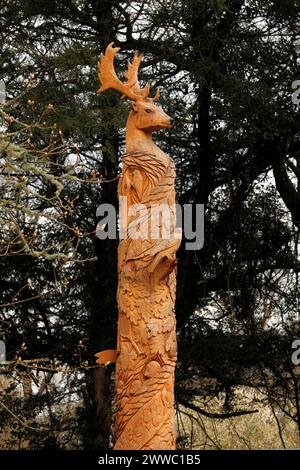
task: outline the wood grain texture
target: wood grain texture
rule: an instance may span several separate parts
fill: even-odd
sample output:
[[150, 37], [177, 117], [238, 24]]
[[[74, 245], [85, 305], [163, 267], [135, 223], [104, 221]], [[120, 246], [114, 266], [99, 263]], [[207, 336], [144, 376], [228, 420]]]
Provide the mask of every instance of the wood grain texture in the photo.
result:
[[[115, 450], [129, 450], [175, 449], [174, 374], [177, 356], [176, 325], [174, 306], [176, 291], [176, 252], [181, 242], [181, 231], [176, 228], [175, 197], [174, 183], [175, 177], [175, 166], [173, 160], [154, 144], [151, 132], [172, 126], [172, 119], [159, 107], [155, 103], [159, 95], [158, 91], [153, 99], [149, 97], [149, 87], [140, 90], [137, 80], [138, 69], [141, 59], [136, 53], [126, 75], [127, 82], [123, 83], [116, 76], [113, 66], [113, 60], [118, 49], [109, 44], [104, 56], [100, 58], [99, 77], [102, 85], [100, 91], [113, 88], [121, 92], [133, 102], [126, 126], [126, 153], [122, 156], [123, 168], [119, 182], [118, 191], [121, 202], [120, 213], [120, 226], [123, 237], [120, 241], [118, 251], [118, 305], [119, 309], [118, 338], [116, 362], [116, 385]], [[158, 213], [161, 208], [165, 210], [162, 217], [152, 215]], [[141, 235], [135, 237], [137, 226]]]

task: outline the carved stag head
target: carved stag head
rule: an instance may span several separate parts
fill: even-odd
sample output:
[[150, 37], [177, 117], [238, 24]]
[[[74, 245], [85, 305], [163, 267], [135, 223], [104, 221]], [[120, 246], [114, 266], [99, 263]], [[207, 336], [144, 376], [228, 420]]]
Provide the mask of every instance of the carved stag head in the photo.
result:
[[150, 91], [150, 86], [149, 82], [144, 88], [140, 88], [138, 80], [138, 70], [143, 56], [135, 52], [132, 62], [128, 61], [128, 69], [124, 74], [126, 81], [122, 82], [117, 76], [114, 67], [114, 59], [120, 48], [116, 47], [111, 42], [106, 49], [105, 54], [102, 54], [98, 63], [98, 75], [101, 86], [96, 92], [103, 92], [108, 89], [114, 89], [122, 93], [121, 99], [131, 99], [131, 118], [133, 118], [136, 128], [150, 132], [158, 130], [162, 128], [170, 128], [173, 123], [173, 119], [168, 116], [156, 103], [159, 98], [159, 89], [157, 89], [154, 98], [149, 97]]

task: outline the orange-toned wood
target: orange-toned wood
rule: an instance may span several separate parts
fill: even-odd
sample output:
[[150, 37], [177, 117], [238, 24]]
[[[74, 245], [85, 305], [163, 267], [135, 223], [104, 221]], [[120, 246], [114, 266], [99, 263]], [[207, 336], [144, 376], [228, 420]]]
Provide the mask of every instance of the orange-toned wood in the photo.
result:
[[[153, 131], [171, 127], [172, 120], [156, 103], [159, 97], [158, 90], [154, 98], [149, 97], [150, 87], [140, 88], [138, 81], [138, 69], [142, 57], [136, 53], [125, 74], [126, 81], [122, 82], [115, 73], [113, 61], [119, 49], [110, 44], [99, 60], [100, 93], [112, 87], [131, 101], [131, 108], [126, 127], [126, 151], [122, 158], [123, 168], [119, 183], [118, 192], [122, 200], [120, 211], [122, 233], [126, 236], [119, 242], [118, 257], [118, 269], [119, 273], [118, 294], [119, 317], [116, 368], [116, 385], [115, 450], [126, 450], [175, 449], [174, 376], [177, 353], [175, 312], [174, 308], [176, 285], [176, 252], [180, 244], [180, 230], [175, 228], [175, 193], [174, 189], [175, 167], [173, 160], [154, 143], [152, 137]], [[150, 232], [151, 208], [158, 207], [162, 204], [169, 209], [169, 237], [162, 235], [161, 231], [168, 222], [165, 218], [157, 219], [159, 238]], [[131, 236], [140, 213], [132, 213], [135, 204], [143, 204], [143, 214], [144, 236], [136, 239]]]
[[116, 350], [105, 350], [100, 352], [95, 354], [95, 355], [97, 358], [96, 363], [97, 363], [104, 366], [109, 364], [112, 363], [116, 362]]

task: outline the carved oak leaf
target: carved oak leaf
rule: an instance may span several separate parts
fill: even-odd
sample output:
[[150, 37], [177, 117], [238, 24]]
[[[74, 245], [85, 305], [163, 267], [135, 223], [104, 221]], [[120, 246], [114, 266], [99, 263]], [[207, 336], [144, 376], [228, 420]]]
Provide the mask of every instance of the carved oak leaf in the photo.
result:
[[162, 330], [164, 333], [167, 332], [172, 331], [175, 327], [176, 324], [175, 319], [173, 316], [168, 316], [170, 317], [165, 318], [162, 323]]
[[157, 335], [157, 334], [162, 332], [162, 324], [160, 320], [155, 318], [151, 318], [147, 324], [147, 334], [148, 338], [150, 338]]
[[139, 316], [136, 310], [136, 302], [134, 298], [132, 297], [125, 297], [125, 303], [124, 301], [125, 307], [124, 311], [126, 312], [126, 316], [128, 320], [132, 322], [134, 325], [138, 325], [139, 323]]
[[157, 354], [161, 352], [161, 337], [159, 336], [154, 336], [156, 337], [152, 337], [149, 342], [149, 346], [151, 354]]
[[141, 346], [143, 351], [145, 346], [148, 342], [148, 339], [147, 330], [144, 324], [143, 324], [141, 328], [140, 320], [139, 323], [137, 327], [133, 329], [132, 333], [134, 341]]
[[172, 306], [169, 302], [164, 304], [163, 304], [158, 307], [157, 308], [154, 313], [154, 316], [157, 318], [163, 319], [164, 318], [169, 317], [172, 311]]
[[166, 287], [158, 286], [155, 293], [155, 302], [158, 303], [165, 304], [166, 301], [169, 300], [169, 294], [168, 289], [164, 288]]
[[134, 287], [132, 290], [132, 295], [133, 295], [135, 299], [147, 299], [148, 293], [147, 289], [140, 283], [136, 283], [135, 282]]

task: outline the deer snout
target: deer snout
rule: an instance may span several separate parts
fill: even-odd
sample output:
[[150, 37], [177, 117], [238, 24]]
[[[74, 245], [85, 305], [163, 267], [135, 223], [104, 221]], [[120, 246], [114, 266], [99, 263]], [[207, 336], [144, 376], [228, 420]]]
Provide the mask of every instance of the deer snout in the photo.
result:
[[173, 126], [174, 120], [173, 118], [172, 118], [164, 112], [163, 113], [162, 117], [161, 122], [163, 126], [164, 127], [169, 128]]
[[167, 128], [171, 128], [172, 127], [174, 123], [174, 119], [170, 117], [167, 114], [165, 120], [165, 125]]

